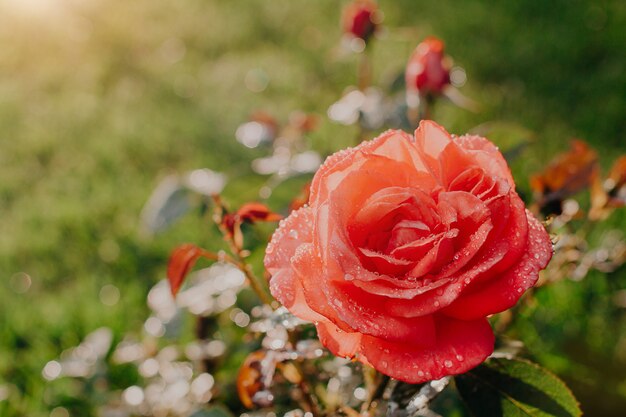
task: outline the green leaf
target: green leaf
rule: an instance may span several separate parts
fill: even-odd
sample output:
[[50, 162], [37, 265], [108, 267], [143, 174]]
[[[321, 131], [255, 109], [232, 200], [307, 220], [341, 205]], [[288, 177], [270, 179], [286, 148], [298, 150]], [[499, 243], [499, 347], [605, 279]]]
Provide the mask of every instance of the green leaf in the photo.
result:
[[553, 374], [541, 367], [526, 360], [497, 358], [489, 360], [476, 368], [455, 378], [457, 389], [474, 416], [481, 417], [545, 417], [549, 416], [560, 417], [575, 417], [583, 415], [577, 401], [566, 385]]

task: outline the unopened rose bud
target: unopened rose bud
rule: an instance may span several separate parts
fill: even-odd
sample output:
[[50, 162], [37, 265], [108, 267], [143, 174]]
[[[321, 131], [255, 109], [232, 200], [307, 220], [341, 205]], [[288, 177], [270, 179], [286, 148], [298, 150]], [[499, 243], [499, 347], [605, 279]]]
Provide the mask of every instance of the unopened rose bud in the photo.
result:
[[342, 16], [342, 25], [345, 33], [366, 41], [374, 34], [378, 26], [378, 20], [377, 16], [378, 8], [375, 2], [368, 0], [355, 0], [344, 9]]
[[440, 39], [433, 37], [428, 37], [418, 45], [408, 61], [405, 76], [407, 92], [413, 94], [418, 93], [421, 95], [440, 94], [446, 86], [450, 84], [450, 60], [444, 55], [444, 43]]

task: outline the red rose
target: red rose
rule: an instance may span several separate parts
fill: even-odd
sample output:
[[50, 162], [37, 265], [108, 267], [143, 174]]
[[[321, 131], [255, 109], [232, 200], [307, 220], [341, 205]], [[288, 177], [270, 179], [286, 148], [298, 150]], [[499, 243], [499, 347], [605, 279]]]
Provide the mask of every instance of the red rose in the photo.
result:
[[273, 295], [295, 315], [315, 323], [321, 342], [336, 355], [355, 358], [392, 377], [411, 383], [417, 383], [467, 371], [479, 364], [494, 350], [494, 336], [486, 317], [514, 306], [524, 291], [536, 282], [539, 270], [545, 267], [552, 254], [551, 242], [544, 228], [526, 209], [518, 195], [507, 164], [495, 146], [486, 139], [476, 136], [452, 137], [434, 122], [423, 121], [413, 137], [401, 131], [389, 131], [373, 140], [330, 156], [314, 177], [311, 188], [310, 205], [294, 212], [280, 225], [267, 249], [265, 265], [271, 275], [270, 286]]
[[344, 10], [342, 16], [342, 24], [344, 32], [361, 39], [367, 41], [371, 35], [375, 33], [377, 26], [375, 15], [378, 6], [373, 2], [369, 0], [356, 0], [347, 6]]
[[421, 94], [439, 94], [450, 82], [450, 65], [449, 61], [444, 54], [444, 43], [440, 39], [433, 37], [428, 37], [416, 47], [408, 62], [405, 74], [406, 87], [409, 92], [418, 92]]

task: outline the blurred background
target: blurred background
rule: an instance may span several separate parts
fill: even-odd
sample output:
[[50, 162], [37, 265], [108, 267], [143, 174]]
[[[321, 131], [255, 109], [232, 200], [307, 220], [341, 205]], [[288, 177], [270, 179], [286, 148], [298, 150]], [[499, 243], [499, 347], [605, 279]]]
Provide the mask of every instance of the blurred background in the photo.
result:
[[[346, 86], [355, 84], [358, 56], [340, 49], [342, 2], [327, 0], [0, 0], [0, 416], [91, 416], [97, 401], [69, 379], [47, 382], [43, 367], [67, 348], [77, 345], [88, 333], [103, 326], [112, 329], [114, 340], [141, 329], [147, 313], [146, 293], [164, 274], [169, 251], [182, 241], [206, 242], [207, 234], [197, 216], [186, 216], [177, 226], [153, 237], [142, 236], [138, 226], [141, 209], [160, 179], [171, 173], [206, 167], [227, 174], [231, 180], [223, 194], [232, 201], [254, 200], [262, 181], [250, 171], [250, 161], [263, 153], [236, 142], [234, 131], [253, 111], [263, 109], [283, 122], [296, 109], [321, 115], [319, 128], [311, 134], [312, 147], [324, 155], [352, 144], [357, 128], [333, 123], [326, 118], [327, 108], [340, 98]], [[495, 122], [504, 127], [494, 140], [512, 135], [527, 137], [532, 143], [512, 165], [520, 192], [529, 195], [529, 175], [538, 171], [574, 137], [583, 139], [598, 150], [604, 169], [626, 148], [626, 2], [619, 0], [436, 1], [380, 0], [385, 27], [371, 47], [374, 84], [386, 84], [402, 73], [412, 49], [428, 34], [444, 39], [448, 53], [467, 76], [461, 92], [479, 103], [480, 111], [472, 112], [442, 101], [434, 108], [432, 118], [454, 133], [463, 133], [482, 124]], [[622, 268], [610, 274], [595, 272], [579, 283], [566, 279], [536, 293], [536, 301], [513, 331], [525, 343], [530, 356], [567, 380], [588, 415], [619, 416], [626, 408], [626, 295], [626, 271]], [[123, 389], [134, 381], [121, 367], [108, 374], [110, 389]], [[606, 227], [625, 229], [626, 217], [622, 210], [608, 219]]]

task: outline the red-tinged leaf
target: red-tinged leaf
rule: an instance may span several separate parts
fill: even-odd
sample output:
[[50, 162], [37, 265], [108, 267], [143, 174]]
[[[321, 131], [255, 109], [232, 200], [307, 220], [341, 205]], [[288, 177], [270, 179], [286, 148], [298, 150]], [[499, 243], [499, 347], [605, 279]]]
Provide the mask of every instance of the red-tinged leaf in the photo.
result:
[[558, 155], [542, 173], [532, 176], [530, 185], [538, 196], [541, 205], [545, 205], [551, 202], [557, 201], [561, 201], [568, 196], [572, 195], [590, 185], [593, 178], [594, 173], [597, 169], [597, 153], [584, 142], [580, 140], [574, 140], [571, 144], [571, 148], [568, 152]]
[[253, 202], [251, 203], [247, 203], [240, 207], [236, 214], [239, 218], [241, 222], [248, 222], [252, 223], [260, 221], [271, 222], [281, 220], [282, 216], [276, 213], [270, 211], [270, 209], [262, 203]]
[[172, 253], [169, 260], [167, 271], [167, 275], [172, 294], [175, 296], [179, 290], [187, 274], [198, 259], [203, 256], [204, 250], [192, 244], [183, 244], [175, 249]]

